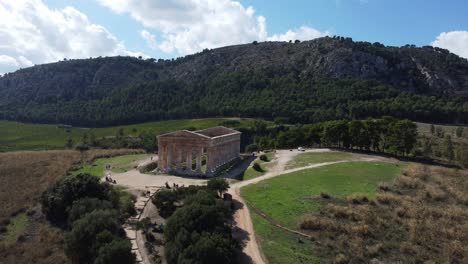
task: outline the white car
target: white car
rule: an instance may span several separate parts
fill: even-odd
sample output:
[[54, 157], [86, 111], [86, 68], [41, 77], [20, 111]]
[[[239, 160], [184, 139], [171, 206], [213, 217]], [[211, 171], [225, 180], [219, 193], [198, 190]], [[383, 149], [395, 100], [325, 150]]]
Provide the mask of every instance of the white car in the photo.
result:
[[302, 152], [306, 150], [302, 147], [298, 147], [297, 149], [298, 151], [302, 151]]

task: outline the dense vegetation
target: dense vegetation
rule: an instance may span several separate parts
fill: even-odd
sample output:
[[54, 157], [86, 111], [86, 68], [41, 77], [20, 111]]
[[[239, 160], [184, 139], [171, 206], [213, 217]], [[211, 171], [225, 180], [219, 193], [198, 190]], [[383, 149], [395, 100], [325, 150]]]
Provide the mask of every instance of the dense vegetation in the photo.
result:
[[261, 149], [280, 148], [294, 148], [298, 146], [313, 146], [330, 147], [346, 149], [355, 149], [406, 156], [414, 151], [417, 141], [417, 125], [413, 122], [409, 120], [402, 120], [389, 117], [385, 117], [378, 119], [356, 120], [348, 121], [344, 120], [332, 121], [293, 127], [277, 126], [273, 128], [268, 128], [264, 125], [258, 124], [255, 129], [255, 135], [253, 140], [256, 142], [256, 146]]
[[219, 178], [214, 178], [209, 181], [207, 186], [199, 186], [177, 187], [173, 189], [165, 189], [157, 193], [152, 201], [157, 207], [162, 217], [169, 218], [164, 228], [165, 246], [165, 253], [168, 263], [193, 263], [197, 264], [208, 263], [236, 263], [236, 259], [235, 252], [239, 247], [237, 242], [232, 238], [231, 229], [227, 222], [232, 218], [231, 204], [229, 201], [225, 201], [219, 198], [229, 187], [228, 183], [223, 179]]
[[126, 217], [136, 213], [132, 201], [124, 202], [119, 191], [107, 183], [101, 183], [98, 177], [86, 174], [80, 174], [76, 176], [67, 176], [56, 183], [43, 193], [41, 200], [43, 212], [51, 222], [69, 231], [65, 237], [65, 252], [73, 263], [93, 263], [97, 264], [114, 263], [135, 263], [135, 257], [131, 252], [131, 242], [126, 239], [122, 224]]
[[269, 42], [234, 46], [205, 51], [171, 61], [122, 57], [70, 60], [23, 69], [0, 78], [0, 118], [9, 120], [87, 125], [106, 125], [132, 123], [155, 120], [224, 116], [262, 117], [270, 119], [283, 118], [292, 123], [307, 123], [330, 120], [375, 117], [387, 115], [419, 121], [450, 123], [468, 123], [468, 105], [467, 101], [468, 83], [468, 61], [444, 50], [430, 47], [417, 48], [413, 46], [395, 47], [386, 47], [379, 43], [355, 42], [348, 38], [336, 37], [319, 39], [297, 43]]

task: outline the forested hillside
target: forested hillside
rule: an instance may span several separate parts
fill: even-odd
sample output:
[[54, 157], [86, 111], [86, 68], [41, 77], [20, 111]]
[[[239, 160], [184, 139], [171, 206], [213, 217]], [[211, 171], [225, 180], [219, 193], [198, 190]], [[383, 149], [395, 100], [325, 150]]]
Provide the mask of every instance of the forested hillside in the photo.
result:
[[36, 66], [8, 74], [0, 78], [0, 119], [34, 122], [59, 123], [92, 126], [100, 126], [156, 120], [220, 116], [262, 117], [269, 119], [279, 118], [290, 123], [306, 123], [329, 120], [374, 117], [386, 115], [426, 122], [447, 123], [468, 123], [468, 61], [440, 48], [407, 46], [401, 47], [387, 47], [379, 43], [355, 42], [348, 38], [338, 37], [326, 37], [310, 41], [290, 43], [282, 42], [269, 42], [232, 46], [205, 51], [174, 60], [160, 60], [125, 57], [113, 57], [78, 60], [66, 60], [55, 63]]

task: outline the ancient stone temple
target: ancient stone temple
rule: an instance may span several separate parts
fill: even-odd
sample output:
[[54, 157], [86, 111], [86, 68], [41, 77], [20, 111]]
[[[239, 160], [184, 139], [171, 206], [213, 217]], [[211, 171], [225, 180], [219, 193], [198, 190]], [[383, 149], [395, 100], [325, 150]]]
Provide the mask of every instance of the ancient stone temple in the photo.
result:
[[[169, 133], [158, 136], [159, 155], [159, 170], [165, 173], [171, 173], [179, 175], [200, 175], [211, 176], [228, 163], [238, 158], [240, 154], [240, 138], [241, 132], [221, 126], [195, 131], [182, 130]], [[202, 169], [204, 161], [206, 164], [206, 169]]]

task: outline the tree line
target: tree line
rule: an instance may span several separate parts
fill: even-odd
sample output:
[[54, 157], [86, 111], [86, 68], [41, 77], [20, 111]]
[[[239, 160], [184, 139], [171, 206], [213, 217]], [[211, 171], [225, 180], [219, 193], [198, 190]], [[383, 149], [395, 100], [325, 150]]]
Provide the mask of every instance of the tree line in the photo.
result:
[[412, 121], [405, 119], [399, 119], [388, 116], [376, 119], [356, 120], [340, 120], [330, 121], [307, 125], [300, 125], [293, 127], [289, 127], [282, 125], [277, 126], [271, 129], [263, 128], [259, 124], [256, 129], [257, 136], [254, 137], [254, 144], [248, 145], [246, 151], [251, 151], [260, 149], [293, 148], [300, 146], [309, 147], [315, 146], [345, 149], [354, 149], [359, 150], [393, 154], [399, 156], [406, 156], [412, 153], [416, 147], [417, 139], [417, 125]]

